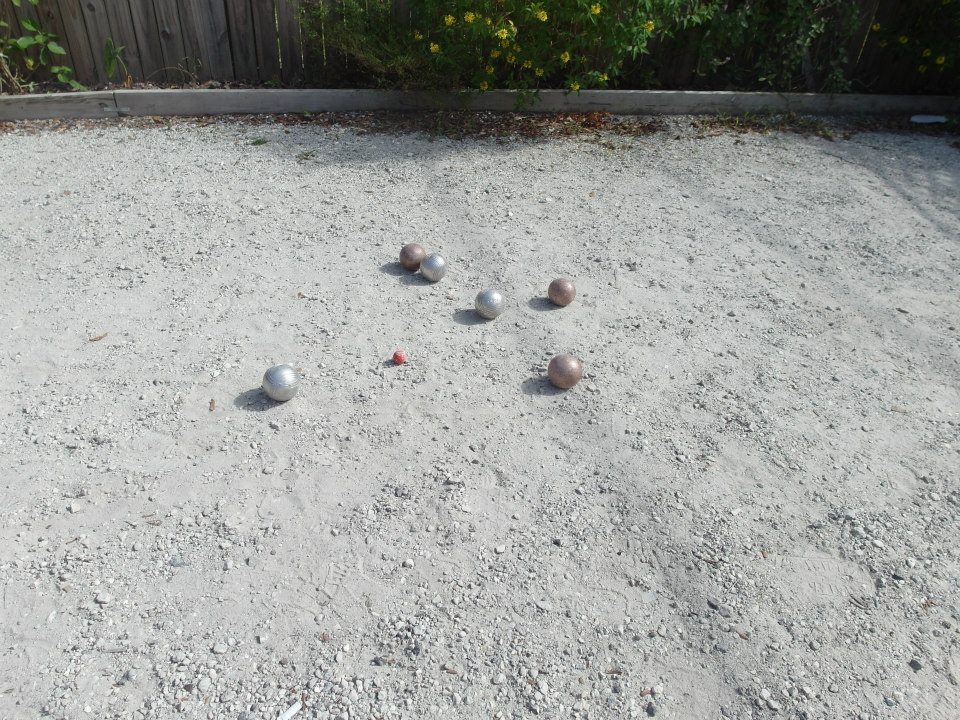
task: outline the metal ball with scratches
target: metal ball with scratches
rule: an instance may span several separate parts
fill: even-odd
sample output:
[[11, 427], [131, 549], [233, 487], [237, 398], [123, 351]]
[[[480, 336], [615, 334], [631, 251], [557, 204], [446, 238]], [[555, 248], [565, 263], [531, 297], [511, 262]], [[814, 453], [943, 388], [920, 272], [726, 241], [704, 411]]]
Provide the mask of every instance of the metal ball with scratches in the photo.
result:
[[426, 256], [426, 252], [422, 245], [415, 243], [410, 243], [403, 246], [399, 255], [399, 261], [401, 266], [406, 270], [415, 272], [419, 268], [421, 263]]
[[298, 392], [300, 381], [300, 377], [297, 371], [291, 366], [287, 364], [281, 364], [268, 369], [264, 375], [262, 383], [262, 389], [271, 399], [282, 402], [292, 399]]
[[475, 299], [475, 308], [477, 313], [482, 317], [488, 320], [496, 319], [505, 309], [505, 301], [503, 296], [499, 291], [492, 289], [485, 289], [478, 294]]
[[550, 283], [548, 290], [548, 297], [551, 302], [558, 306], [564, 307], [570, 304], [576, 298], [576, 289], [573, 283], [567, 278], [557, 278]]
[[550, 362], [547, 370], [549, 381], [555, 386], [561, 389], [568, 389], [573, 387], [582, 379], [583, 373], [583, 366], [581, 361], [573, 355], [565, 353], [555, 356]]
[[447, 266], [444, 259], [439, 254], [432, 254], [424, 258], [420, 264], [420, 272], [426, 279], [432, 282], [438, 282], [443, 278], [447, 270]]

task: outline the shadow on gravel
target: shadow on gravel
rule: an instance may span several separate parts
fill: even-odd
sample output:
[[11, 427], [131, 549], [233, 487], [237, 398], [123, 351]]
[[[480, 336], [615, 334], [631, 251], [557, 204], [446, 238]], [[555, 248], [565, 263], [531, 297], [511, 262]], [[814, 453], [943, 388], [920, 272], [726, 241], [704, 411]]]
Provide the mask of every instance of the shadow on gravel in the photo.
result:
[[560, 306], [554, 305], [547, 297], [536, 297], [529, 300], [527, 304], [533, 310], [541, 312], [547, 312], [561, 310]]
[[457, 323], [461, 325], [471, 326], [485, 324], [487, 321], [480, 317], [473, 308], [466, 308], [455, 311], [453, 314], [453, 320]]
[[402, 267], [399, 262], [388, 262], [380, 266], [380, 272], [397, 277], [403, 277], [411, 274]]
[[266, 395], [260, 387], [256, 387], [239, 394], [233, 401], [234, 406], [244, 411], [262, 412], [283, 404], [273, 400]]
[[552, 385], [546, 377], [542, 376], [536, 376], [527, 379], [521, 383], [521, 389], [524, 394], [532, 396], [537, 395], [559, 395], [564, 393], [565, 391]]
[[417, 272], [411, 272], [404, 269], [399, 262], [388, 262], [380, 266], [379, 270], [385, 274], [399, 278], [401, 284], [408, 285], [428, 285], [433, 284]]

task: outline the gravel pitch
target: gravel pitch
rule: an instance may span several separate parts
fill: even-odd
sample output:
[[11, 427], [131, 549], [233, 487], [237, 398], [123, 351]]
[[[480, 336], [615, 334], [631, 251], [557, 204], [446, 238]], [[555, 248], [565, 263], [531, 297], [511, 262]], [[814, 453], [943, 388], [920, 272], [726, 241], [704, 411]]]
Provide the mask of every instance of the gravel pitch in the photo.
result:
[[[414, 719], [629, 718], [957, 719], [960, 703], [960, 153], [947, 138], [865, 132], [839, 141], [790, 133], [702, 135], [680, 120], [638, 137], [610, 134], [564, 139], [432, 139], [420, 134], [358, 134], [348, 127], [225, 122], [96, 123], [65, 129], [10, 126], [0, 136], [0, 228], [3, 516], [0, 526], [0, 718]], [[398, 250], [413, 240], [446, 257], [450, 271], [438, 285], [399, 269]], [[300, 394], [285, 405], [266, 401], [258, 388], [265, 368], [285, 361], [302, 370]], [[583, 359], [585, 378], [565, 393], [544, 381], [549, 358], [565, 351]], [[508, 309], [492, 323], [476, 317], [473, 296], [487, 286], [503, 292]], [[551, 279], [573, 278], [577, 300], [560, 310], [543, 299]], [[407, 350], [405, 365], [389, 361], [397, 347]]]

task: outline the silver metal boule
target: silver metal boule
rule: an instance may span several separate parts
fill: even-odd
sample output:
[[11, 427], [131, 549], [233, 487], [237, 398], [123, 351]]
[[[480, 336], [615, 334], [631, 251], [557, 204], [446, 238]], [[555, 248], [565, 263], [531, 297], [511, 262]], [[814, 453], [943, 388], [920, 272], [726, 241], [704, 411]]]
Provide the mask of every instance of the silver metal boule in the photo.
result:
[[443, 258], [437, 254], [431, 254], [422, 260], [420, 267], [421, 274], [431, 282], [437, 282], [441, 280], [446, 273], [447, 267]]
[[262, 389], [271, 399], [282, 402], [292, 399], [297, 393], [300, 382], [300, 377], [296, 370], [288, 364], [281, 364], [268, 369], [264, 375], [262, 383]]
[[499, 291], [492, 289], [485, 289], [476, 295], [475, 304], [476, 312], [482, 317], [489, 320], [495, 319], [505, 310], [505, 303], [503, 295]]

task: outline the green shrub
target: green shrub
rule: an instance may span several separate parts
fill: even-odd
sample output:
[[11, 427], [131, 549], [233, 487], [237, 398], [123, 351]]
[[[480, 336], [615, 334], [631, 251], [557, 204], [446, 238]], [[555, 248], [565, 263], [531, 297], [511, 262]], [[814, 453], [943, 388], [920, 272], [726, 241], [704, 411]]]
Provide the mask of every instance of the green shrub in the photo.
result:
[[651, 37], [708, 20], [713, 13], [712, 4], [677, 0], [564, 0], [534, 3], [517, 0], [411, 0], [409, 14], [399, 18], [388, 0], [344, 0], [332, 7], [321, 0], [305, 2], [305, 26], [310, 44], [321, 47], [322, 62], [342, 72], [365, 74], [374, 84], [413, 88], [494, 88], [530, 89], [561, 86], [574, 90], [591, 87], [606, 87], [615, 82], [625, 65], [647, 52]]
[[715, 13], [699, 45], [698, 73], [716, 85], [763, 90], [827, 92], [841, 92], [850, 89], [845, 73], [849, 61], [848, 52], [860, 24], [857, 3], [850, 0], [755, 0], [751, 2], [725, 3]]
[[881, 91], [897, 90], [897, 84], [909, 83], [914, 90], [960, 93], [960, 0], [915, 0], [911, 3], [896, 5], [872, 24], [865, 48], [866, 53], [871, 51], [879, 66], [885, 68], [887, 72], [864, 78], [864, 83]]
[[313, 84], [436, 89], [538, 88], [655, 87], [834, 92], [873, 90], [894, 92], [917, 91], [960, 92], [957, 69], [960, 58], [960, 0], [652, 0], [564, 0], [524, 2], [513, 0], [305, 0], [303, 22]]
[[[0, 20], [0, 92], [16, 93], [26, 91], [31, 91], [36, 87], [32, 77], [41, 68], [48, 68], [52, 77], [74, 89], [84, 89], [81, 85], [73, 79], [71, 68], [56, 63], [55, 58], [66, 54], [56, 35], [46, 32], [29, 20], [25, 19], [19, 22], [21, 34], [15, 31], [7, 22]], [[14, 5], [20, 8], [21, 0], [9, 0]], [[32, 5], [37, 5], [40, 0], [28, 0]]]

